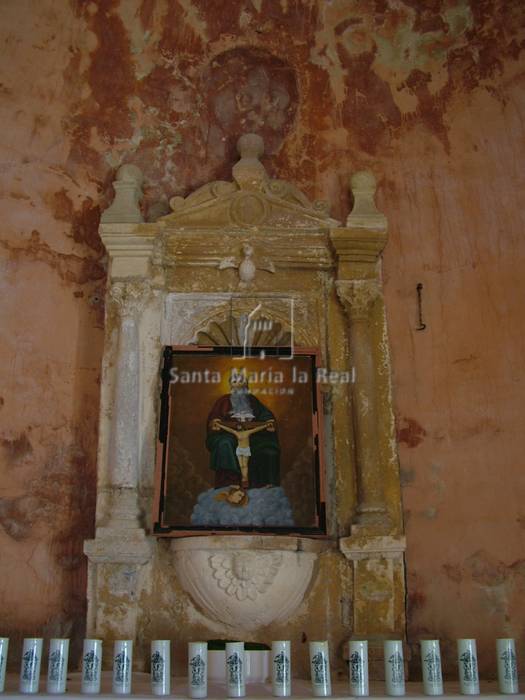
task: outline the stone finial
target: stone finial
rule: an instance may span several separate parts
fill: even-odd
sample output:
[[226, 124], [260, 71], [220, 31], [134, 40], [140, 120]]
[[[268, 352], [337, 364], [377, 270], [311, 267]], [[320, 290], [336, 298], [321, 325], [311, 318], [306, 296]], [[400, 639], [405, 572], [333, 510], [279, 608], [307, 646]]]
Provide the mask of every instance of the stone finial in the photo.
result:
[[352, 210], [347, 219], [347, 227], [381, 230], [386, 230], [387, 224], [386, 218], [377, 208], [374, 201], [376, 190], [376, 180], [373, 174], [368, 171], [360, 171], [351, 176], [350, 182], [350, 188], [354, 197], [354, 205]]
[[237, 143], [237, 149], [241, 157], [238, 163], [233, 167], [232, 172], [234, 178], [240, 189], [249, 190], [260, 190], [263, 182], [267, 180], [267, 174], [263, 165], [259, 160], [260, 156], [264, 153], [264, 141], [259, 135], [250, 133], [241, 136]]
[[138, 187], [141, 187], [144, 178], [142, 172], [139, 167], [133, 164], [124, 164], [118, 169], [116, 179], [119, 182], [136, 183]]
[[237, 150], [241, 158], [251, 158], [258, 159], [264, 154], [264, 140], [257, 134], [249, 133], [241, 136], [237, 142]]
[[116, 179], [113, 184], [115, 192], [115, 197], [112, 204], [102, 214], [101, 219], [101, 223], [140, 223], [144, 220], [139, 206], [143, 196], [142, 190], [143, 174], [138, 166], [131, 164], [125, 164], [118, 169]]

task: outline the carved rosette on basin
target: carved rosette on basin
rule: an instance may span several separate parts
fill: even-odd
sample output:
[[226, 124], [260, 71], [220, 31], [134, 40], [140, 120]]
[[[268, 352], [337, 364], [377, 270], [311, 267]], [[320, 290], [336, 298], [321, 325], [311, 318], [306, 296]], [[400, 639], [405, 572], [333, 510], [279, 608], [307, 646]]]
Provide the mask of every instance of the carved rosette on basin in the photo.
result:
[[315, 541], [302, 538], [272, 537], [270, 541], [262, 536], [234, 536], [194, 537], [175, 540], [171, 544], [176, 562], [176, 570], [181, 584], [196, 604], [208, 618], [235, 628], [254, 630], [275, 622], [284, 621], [293, 615], [301, 603], [311, 580], [319, 547]]

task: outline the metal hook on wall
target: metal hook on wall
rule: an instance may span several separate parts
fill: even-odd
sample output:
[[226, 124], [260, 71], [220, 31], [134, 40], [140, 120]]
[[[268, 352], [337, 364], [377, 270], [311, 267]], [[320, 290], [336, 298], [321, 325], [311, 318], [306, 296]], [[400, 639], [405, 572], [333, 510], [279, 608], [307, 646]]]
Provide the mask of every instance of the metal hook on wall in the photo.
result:
[[419, 324], [416, 328], [416, 330], [421, 331], [425, 329], [427, 325], [423, 322], [422, 305], [422, 296], [423, 284], [419, 282], [416, 287], [417, 296], [418, 310], [418, 320]]

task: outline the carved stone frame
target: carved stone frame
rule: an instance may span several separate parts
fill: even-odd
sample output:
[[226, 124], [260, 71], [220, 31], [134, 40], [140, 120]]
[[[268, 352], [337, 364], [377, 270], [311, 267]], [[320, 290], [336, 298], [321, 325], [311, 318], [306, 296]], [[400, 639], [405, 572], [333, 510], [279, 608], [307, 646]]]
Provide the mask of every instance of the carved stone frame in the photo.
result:
[[[114, 202], [102, 215], [100, 234], [109, 256], [109, 284], [101, 398], [98, 464], [97, 526], [95, 538], [84, 543], [89, 562], [88, 603], [88, 632], [89, 636], [136, 639], [147, 634], [159, 580], [169, 570], [177, 579], [177, 562], [152, 535], [144, 515], [151, 503], [158, 417], [158, 376], [163, 344], [188, 344], [207, 323], [224, 315], [225, 300], [234, 297], [240, 305], [255, 294], [269, 299], [269, 312], [278, 297], [288, 296], [297, 300], [297, 344], [320, 347], [327, 368], [352, 368], [356, 380], [350, 388], [324, 386], [327, 463], [330, 490], [329, 529], [332, 545], [317, 552], [311, 592], [288, 609], [290, 635], [300, 627], [293, 615], [308, 610], [309, 600], [324, 604], [317, 586], [325, 566], [337, 566], [338, 594], [346, 602], [325, 636], [340, 648], [343, 640], [355, 636], [377, 639], [378, 650], [383, 637], [404, 637], [404, 543], [399, 479], [390, 384], [390, 365], [379, 259], [387, 239], [385, 217], [374, 207], [375, 181], [369, 172], [356, 173], [350, 180], [354, 204], [345, 226], [330, 218], [325, 204], [311, 202], [290, 183], [269, 178], [259, 159], [264, 148], [260, 137], [248, 134], [239, 140], [240, 161], [233, 167], [233, 182], [211, 182], [185, 198], [171, 199], [172, 212], [153, 223], [144, 223], [140, 207], [142, 176], [137, 166], [123, 165], [117, 173]], [[245, 621], [235, 619], [233, 629], [241, 635]], [[266, 548], [286, 546], [278, 540], [263, 543]], [[302, 553], [311, 545], [288, 542]], [[223, 622], [207, 618], [215, 631]], [[255, 549], [264, 545], [259, 540], [245, 545]], [[174, 579], [174, 595], [184, 596]], [[139, 648], [135, 659], [139, 668], [143, 659]], [[195, 603], [187, 596], [184, 605], [189, 608]]]

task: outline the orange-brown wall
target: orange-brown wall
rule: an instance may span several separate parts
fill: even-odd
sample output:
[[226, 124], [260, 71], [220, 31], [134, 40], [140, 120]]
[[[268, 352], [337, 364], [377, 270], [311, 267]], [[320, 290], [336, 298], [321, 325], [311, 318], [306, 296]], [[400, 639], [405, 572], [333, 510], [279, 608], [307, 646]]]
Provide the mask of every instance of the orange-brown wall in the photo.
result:
[[[81, 543], [93, 530], [99, 371], [103, 339], [104, 252], [97, 233], [100, 210], [111, 200], [114, 169], [124, 161], [139, 164], [146, 176], [146, 206], [189, 191], [209, 180], [229, 177], [237, 135], [258, 130], [269, 144], [265, 164], [272, 175], [295, 181], [310, 197], [330, 200], [333, 215], [344, 219], [349, 209], [348, 174], [363, 167], [373, 169], [379, 180], [378, 203], [389, 219], [390, 237], [383, 262], [408, 547], [408, 637], [414, 646], [420, 636], [440, 636], [447, 660], [454, 655], [453, 639], [462, 635], [478, 637], [482, 672], [494, 674], [493, 639], [498, 636], [524, 637], [525, 549], [523, 438], [525, 329], [524, 234], [520, 196], [524, 182], [524, 6], [521, 0], [302, 0], [40, 0], [8, 0], [2, 4], [0, 100], [2, 123], [0, 174], [1, 181], [0, 508], [0, 632], [9, 636], [66, 634], [81, 639], [85, 606], [85, 568]], [[416, 284], [422, 283], [422, 314], [426, 329], [417, 331]]]

